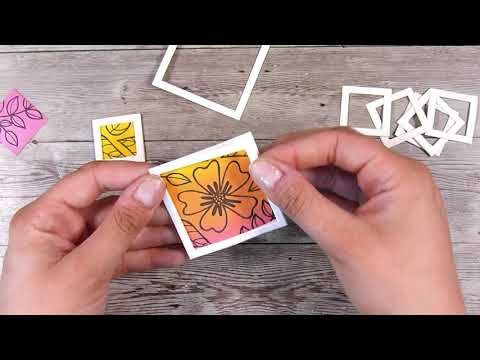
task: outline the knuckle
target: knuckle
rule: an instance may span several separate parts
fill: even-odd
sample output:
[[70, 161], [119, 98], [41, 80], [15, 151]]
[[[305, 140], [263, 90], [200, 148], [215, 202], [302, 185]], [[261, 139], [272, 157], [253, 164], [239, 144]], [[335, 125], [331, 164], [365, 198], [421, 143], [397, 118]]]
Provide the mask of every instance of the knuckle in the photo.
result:
[[142, 225], [142, 212], [138, 209], [132, 207], [124, 206], [117, 206], [113, 208], [113, 217], [115, 224], [118, 228], [122, 232], [128, 235], [135, 234], [141, 229]]
[[24, 222], [25, 214], [28, 210], [28, 205], [16, 211], [12, 218], [10, 222], [10, 227], [13, 228], [17, 227], [18, 226]]
[[293, 217], [298, 217], [305, 213], [311, 204], [312, 198], [307, 196], [306, 192], [303, 187], [298, 187], [293, 185], [286, 188], [283, 192], [282, 200], [284, 210]]
[[90, 162], [81, 166], [79, 170], [80, 171], [90, 172], [95, 171], [98, 167], [101, 162], [102, 161], [94, 161]]

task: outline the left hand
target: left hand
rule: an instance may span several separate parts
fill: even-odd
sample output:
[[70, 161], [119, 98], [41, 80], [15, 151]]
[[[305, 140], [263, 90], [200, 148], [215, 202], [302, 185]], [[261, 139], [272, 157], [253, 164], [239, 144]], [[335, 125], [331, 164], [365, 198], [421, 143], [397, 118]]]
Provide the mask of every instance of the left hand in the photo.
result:
[[[147, 174], [148, 165], [144, 163], [112, 161], [108, 162], [92, 162], [64, 178], [49, 191], [16, 213], [10, 224], [9, 243], [0, 284], [0, 314], [96, 314], [104, 312], [110, 280], [125, 273], [145, 271], [161, 267], [174, 267], [185, 263], [186, 255], [166, 210], [161, 204], [166, 187], [160, 178]], [[112, 196], [96, 200], [105, 191], [122, 191], [121, 196]]]

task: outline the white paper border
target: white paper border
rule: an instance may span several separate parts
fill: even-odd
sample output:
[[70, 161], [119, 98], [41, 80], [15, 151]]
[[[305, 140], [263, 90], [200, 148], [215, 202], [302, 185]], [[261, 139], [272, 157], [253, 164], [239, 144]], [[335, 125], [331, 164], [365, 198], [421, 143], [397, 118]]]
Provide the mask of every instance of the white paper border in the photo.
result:
[[[426, 135], [465, 143], [472, 144], [474, 136], [475, 126], [477, 118], [478, 106], [478, 96], [468, 95], [437, 89], [431, 89], [432, 93], [430, 98], [427, 117], [432, 126], [426, 133]], [[433, 129], [433, 124], [436, 110], [438, 105], [437, 98], [444, 98], [467, 102], [469, 103], [469, 107], [468, 116], [465, 120], [466, 124], [466, 130], [465, 135], [457, 134], [456, 133], [452, 134], [439, 130]]]
[[249, 99], [254, 86], [260, 73], [261, 69], [270, 47], [270, 45], [261, 45], [260, 49], [246, 84], [239, 101], [235, 109], [231, 109], [227, 107], [192, 93], [169, 83], [163, 80], [176, 49], [178, 45], [169, 45], [162, 60], [154, 79], [152, 85], [198, 104], [212, 110], [237, 120], [240, 120]]
[[[167, 191], [164, 198], [164, 203], [168, 212], [171, 217], [183, 244], [190, 259], [192, 259], [231, 247], [245, 241], [265, 233], [278, 229], [287, 225], [286, 221], [283, 214], [279, 208], [268, 199], [275, 216], [275, 220], [256, 228], [222, 241], [199, 248], [195, 248], [187, 232], [175, 207], [172, 199]], [[192, 154], [153, 168], [148, 171], [152, 174], [159, 176], [164, 173], [172, 171], [196, 163], [209, 160], [238, 151], [246, 151], [246, 152], [251, 163], [257, 159], [259, 152], [251, 131], [233, 139]]]
[[[427, 118], [421, 107], [422, 107], [421, 102], [417, 101], [412, 88], [407, 88], [391, 95], [391, 102], [393, 102], [406, 97], [409, 101], [411, 108], [406, 110], [406, 111], [401, 117], [399, 121], [403, 120], [408, 116], [408, 121], [415, 113], [420, 118], [421, 125], [415, 129], [411, 124], [409, 130], [393, 138], [390, 138], [390, 134], [381, 137], [381, 141], [385, 146], [390, 148], [396, 146], [405, 141], [407, 141], [425, 132], [427, 124]], [[378, 128], [380, 121], [377, 108], [385, 104], [385, 99], [378, 99], [366, 105], [373, 122]]]
[[[465, 123], [454, 110], [449, 107], [441, 98], [437, 98], [437, 109], [449, 116], [447, 123], [445, 126], [443, 131], [449, 134], [454, 134], [460, 130], [465, 124]], [[431, 156], [440, 156], [448, 140], [441, 138], [436, 141], [433, 145], [429, 143], [423, 135], [420, 135], [412, 139], [406, 141], [423, 149]], [[410, 118], [402, 117], [402, 121], [398, 121], [398, 127], [394, 135], [399, 135], [414, 128], [409, 122]], [[423, 95], [415, 93], [416, 98], [420, 99]], [[406, 110], [410, 112], [410, 105]]]
[[392, 90], [385, 88], [351, 86], [350, 86], [343, 86], [342, 89], [341, 110], [340, 119], [340, 126], [348, 126], [349, 120], [349, 110], [350, 96], [351, 94], [372, 95], [384, 96], [382, 100], [384, 105], [381, 119], [378, 119], [381, 124], [380, 128], [359, 128], [355, 127], [354, 129], [363, 134], [369, 136], [390, 136], [391, 102]]
[[[93, 140], [94, 138], [95, 157], [96, 160], [113, 161], [128, 161], [145, 162], [145, 149], [141, 114], [131, 114], [129, 115], [124, 115], [106, 118], [92, 120]], [[103, 157], [101, 136], [100, 131], [100, 127], [104, 125], [117, 124], [115, 123], [130, 122], [133, 124], [134, 128], [137, 155], [115, 159], [104, 160]]]

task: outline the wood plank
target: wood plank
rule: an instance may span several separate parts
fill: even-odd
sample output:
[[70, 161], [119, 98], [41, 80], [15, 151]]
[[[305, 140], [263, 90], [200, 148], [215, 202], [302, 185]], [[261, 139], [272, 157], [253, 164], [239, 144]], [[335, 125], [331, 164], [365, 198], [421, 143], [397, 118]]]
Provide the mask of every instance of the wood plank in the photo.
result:
[[[3, 95], [9, 88], [19, 88], [51, 119], [35, 138], [40, 141], [91, 140], [90, 120], [101, 117], [139, 112], [143, 115], [146, 140], [200, 140], [223, 139], [251, 130], [258, 139], [273, 139], [284, 133], [314, 127], [328, 127], [338, 125], [341, 87], [346, 84], [390, 87], [396, 90], [411, 87], [418, 91], [433, 87], [476, 95], [480, 95], [480, 86], [477, 80], [480, 74], [480, 65], [476, 60], [480, 54], [480, 47], [321, 47], [317, 48], [272, 48], [269, 54], [244, 115], [241, 121], [232, 120], [153, 87], [151, 83], [164, 51], [130, 50], [121, 51], [16, 53], [0, 54], [0, 88]], [[235, 49], [179, 49], [178, 57], [186, 57], [186, 63], [192, 66], [187, 69], [172, 69], [177, 79], [190, 85], [199, 94], [221, 103], [228, 103], [237, 98], [244, 76], [257, 52], [257, 48]], [[211, 77], [203, 71], [206, 64], [216, 63], [222, 76]], [[367, 121], [366, 111], [360, 120]], [[480, 134], [477, 126], [476, 137]]]
[[[143, 274], [133, 274], [113, 281], [106, 312], [113, 314], [353, 314], [357, 312], [349, 302], [325, 255], [314, 245], [258, 245], [241, 245], [196, 260], [180, 269], [154, 271]], [[480, 275], [478, 258], [471, 254], [471, 246], [459, 245], [456, 250], [465, 262], [458, 265], [461, 272], [461, 282], [470, 313], [480, 313], [480, 287], [478, 281]]]
[[[461, 191], [446, 190], [442, 190], [443, 197], [445, 198], [449, 221], [452, 240], [455, 243], [460, 243], [477, 244], [476, 254], [480, 259], [480, 195]], [[298, 244], [312, 243], [312, 240], [307, 236], [294, 223], [289, 220], [289, 226], [285, 228], [266, 234], [260, 236], [250, 241], [256, 243], [300, 243]], [[23, 197], [25, 198], [7, 198], [3, 199], [3, 205], [0, 209], [0, 225], [5, 231], [0, 233], [0, 246], [8, 244], [8, 228], [11, 218], [15, 212], [35, 199], [33, 198]]]
[[[15, 158], [0, 148], [0, 184], [3, 206], [0, 210], [0, 227], [6, 230], [0, 236], [0, 269], [6, 248], [8, 223], [14, 212], [45, 191], [62, 177], [93, 158], [90, 121], [95, 118], [138, 112], [143, 114], [148, 159], [153, 162], [168, 161], [250, 130], [259, 139], [273, 139], [286, 132], [314, 127], [336, 126], [339, 113], [341, 85], [385, 86], [400, 89], [411, 86], [418, 91], [433, 87], [478, 95], [480, 66], [477, 61], [480, 47], [327, 47], [319, 48], [282, 46], [271, 50], [243, 119], [238, 123], [150, 86], [165, 48], [156, 45], [151, 47], [57, 48], [40, 47], [0, 48], [0, 92], [2, 96], [9, 88], [18, 88], [49, 116], [49, 123], [19, 157]], [[355, 313], [355, 309], [349, 304], [324, 255], [298, 227], [291, 226], [222, 252], [199, 259], [180, 269], [130, 275], [114, 282], [108, 308], [111, 313]], [[446, 200], [458, 270], [469, 311], [480, 314], [480, 146], [477, 139], [473, 145], [450, 143], [440, 158], [429, 158], [414, 147], [405, 144], [395, 149], [428, 164]], [[219, 103], [234, 104], [257, 51], [255, 47], [211, 48], [193, 47], [180, 49], [170, 72], [171, 80]], [[352, 113], [359, 114], [356, 121], [367, 122], [366, 112], [361, 112], [363, 105], [352, 103]], [[478, 126], [475, 137], [480, 137]]]
[[155, 271], [145, 274], [135, 274], [116, 280], [112, 284], [107, 310], [108, 313], [123, 314], [159, 314], [163, 313], [176, 314], [313, 314], [335, 312], [354, 313], [355, 309], [349, 303], [327, 259], [316, 246], [309, 245], [295, 246], [275, 246], [254, 245], [250, 246], [238, 246], [219, 253], [201, 258], [180, 269]]
[[[77, 169], [82, 165], [94, 159], [94, 151], [92, 142], [61, 142], [59, 143], [30, 143], [17, 157], [13, 157], [6, 149], [0, 148], [0, 185], [2, 189], [2, 197], [35, 197], [46, 191], [63, 176]], [[429, 166], [441, 189], [452, 191], [480, 193], [480, 141], [472, 145], [451, 142], [447, 144], [445, 150], [440, 157], [430, 157], [412, 145], [404, 144], [394, 148], [394, 150], [420, 161]], [[203, 149], [218, 143], [218, 141], [187, 141], [183, 142], [171, 141], [150, 141], [145, 144], [147, 159], [153, 164], [167, 162]], [[271, 143], [270, 141], [259, 140], [257, 145], [261, 148]]]
[[[278, 245], [242, 244], [233, 248], [198, 259], [178, 269], [165, 269], [144, 273], [131, 274], [113, 281], [107, 306], [107, 313], [114, 314], [343, 314], [356, 313], [355, 309], [349, 302], [325, 255], [316, 245]], [[480, 313], [479, 260], [473, 245], [457, 244], [453, 247], [456, 254], [458, 271], [469, 314]], [[0, 271], [6, 246], [0, 246]]]
[[[124, 50], [153, 50], [164, 49], [169, 45], [0, 45], [0, 53], [15, 52], [49, 52], [72, 51], [101, 51]], [[260, 45], [180, 45], [181, 48], [188, 48], [192, 49], [203, 48], [243, 48], [256, 47]], [[319, 47], [327, 45], [271, 45], [271, 47]]]
[[[46, 191], [61, 178], [94, 158], [92, 143], [82, 142], [72, 142], [70, 143], [44, 143], [30, 144], [16, 159], [4, 150], [0, 152], [0, 186], [2, 190], [3, 206], [0, 210], [0, 227], [7, 228], [9, 220], [15, 211]], [[448, 144], [442, 157], [429, 157], [414, 147], [407, 144], [398, 147], [399, 151], [427, 164], [431, 169], [434, 177], [446, 201], [454, 242], [478, 242], [480, 235], [480, 147], [454, 143]], [[162, 141], [154, 141], [146, 143], [147, 157], [154, 163], [169, 161], [218, 143], [211, 141], [188, 141], [184, 142]], [[266, 242], [311, 242], [296, 226], [264, 236], [255, 241]], [[6, 244], [6, 233], [0, 236], [0, 244]], [[258, 141], [260, 147], [267, 145], [270, 141]]]
[[[289, 221], [289, 226], [273, 232], [262, 235], [250, 241], [252, 242], [259, 243], [273, 243], [271, 244], [280, 243], [312, 243], [314, 242], [297, 227], [293, 222]], [[35, 200], [35, 197], [25, 197], [21, 198], [17, 197], [12, 197], [8, 198], [3, 198], [2, 207], [0, 207], [0, 228], [5, 230], [0, 233], [0, 247], [8, 245], [8, 230], [11, 219], [15, 212]], [[0, 257], [2, 256], [0, 251]]]

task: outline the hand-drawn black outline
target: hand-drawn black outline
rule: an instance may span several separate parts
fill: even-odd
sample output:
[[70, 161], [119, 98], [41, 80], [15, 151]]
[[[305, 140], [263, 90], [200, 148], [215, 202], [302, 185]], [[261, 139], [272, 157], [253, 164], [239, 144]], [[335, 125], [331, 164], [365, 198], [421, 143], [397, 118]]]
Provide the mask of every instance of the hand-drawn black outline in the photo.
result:
[[252, 181], [249, 187], [248, 192], [255, 192], [260, 190], [260, 189], [256, 184], [254, 181]]
[[[228, 225], [228, 211], [232, 212], [244, 219], [249, 219], [253, 216], [254, 211], [258, 204], [258, 200], [256, 197], [234, 194], [249, 182], [250, 175], [247, 171], [243, 171], [238, 161], [229, 161], [221, 177], [221, 168], [218, 160], [213, 159], [205, 166], [199, 166], [193, 170], [193, 177], [196, 184], [205, 191], [187, 190], [177, 194], [177, 200], [183, 205], [182, 214], [187, 216], [202, 213], [199, 224], [200, 228], [204, 231], [213, 231], [220, 233], [224, 231]], [[203, 208], [193, 213], [187, 213], [188, 203], [181, 199], [182, 195], [191, 192], [204, 195], [200, 198], [206, 201], [199, 205]], [[219, 230], [213, 227], [206, 229], [202, 223], [204, 218], [211, 211], [214, 217], [217, 213], [221, 216], [225, 211], [225, 225]], [[226, 181], [225, 176], [229, 170], [230, 166], [236, 166], [240, 173], [248, 175], [245, 181], [233, 190], [233, 185]], [[216, 166], [216, 179], [212, 179], [210, 184], [203, 186], [197, 177], [198, 170], [206, 170], [211, 166]], [[256, 202], [252, 207], [248, 216], [244, 216], [233, 209], [242, 201], [237, 198], [247, 198], [252, 199]]]
[[[5, 107], [5, 100], [2, 100], [0, 110], [0, 114], [5, 109], [7, 113], [6, 115], [0, 115], [0, 123], [0, 134], [3, 129], [5, 140], [12, 146], [18, 147], [18, 135], [12, 130], [8, 130], [5, 128], [12, 126], [23, 129], [27, 128], [24, 120], [19, 115], [24, 113], [30, 120], [42, 120], [44, 115], [39, 111], [24, 97], [22, 95], [16, 95], [9, 100]], [[22, 104], [23, 106], [23, 110], [19, 111], [20, 106], [19, 101], [20, 96], [23, 98]]]
[[233, 153], [221, 156], [220, 158], [227, 158], [244, 157], [248, 157], [247, 153], [244, 151], [238, 151]]
[[252, 229], [265, 225], [266, 223], [261, 217], [254, 213], [251, 219], [251, 229]]
[[263, 214], [269, 218], [270, 218], [270, 221], [272, 221], [275, 219], [275, 215], [272, 208], [271, 207], [270, 203], [267, 200], [263, 199], [262, 202], [262, 206], [261, 206]]
[[[105, 136], [106, 135], [101, 134], [102, 152], [103, 158], [112, 159], [116, 159], [125, 158], [137, 155], [137, 151], [131, 151], [130, 146], [136, 145], [136, 141], [135, 134], [131, 137], [116, 140], [125, 147], [129, 151], [130, 155], [123, 153], [118, 147], [114, 145], [110, 139]], [[126, 132], [129, 128], [134, 126], [132, 122], [122, 122], [124, 123], [112, 124], [108, 124], [100, 127], [100, 134], [103, 128], [113, 137], [117, 138]], [[104, 152], [104, 148], [109, 145], [113, 147], [120, 156], [113, 156], [112, 153], [116, 151], [108, 153]], [[133, 145], [128, 146], [123, 143], [128, 140], [133, 140]], [[125, 128], [120, 130], [120, 132], [117, 132], [118, 126], [128, 124]], [[108, 143], [105, 145], [104, 141]]]
[[[173, 186], [180, 186], [185, 185], [191, 183], [191, 181], [188, 177], [183, 174], [179, 173], [169, 173], [168, 175], [164, 176], [162, 175], [161, 177], [166, 180], [170, 184]], [[180, 180], [180, 178], [183, 182], [178, 183], [174, 183], [171, 179]]]
[[[196, 248], [203, 247], [211, 244], [211, 243], [204, 235], [200, 233], [196, 227], [190, 222], [188, 220], [182, 219], [181, 219], [190, 240], [194, 246]], [[192, 239], [192, 235], [190, 234], [194, 234], [200, 236], [197, 238]], [[200, 241], [206, 242], [203, 244], [199, 244], [199, 240]], [[189, 228], [193, 228], [193, 230], [189, 230]]]

